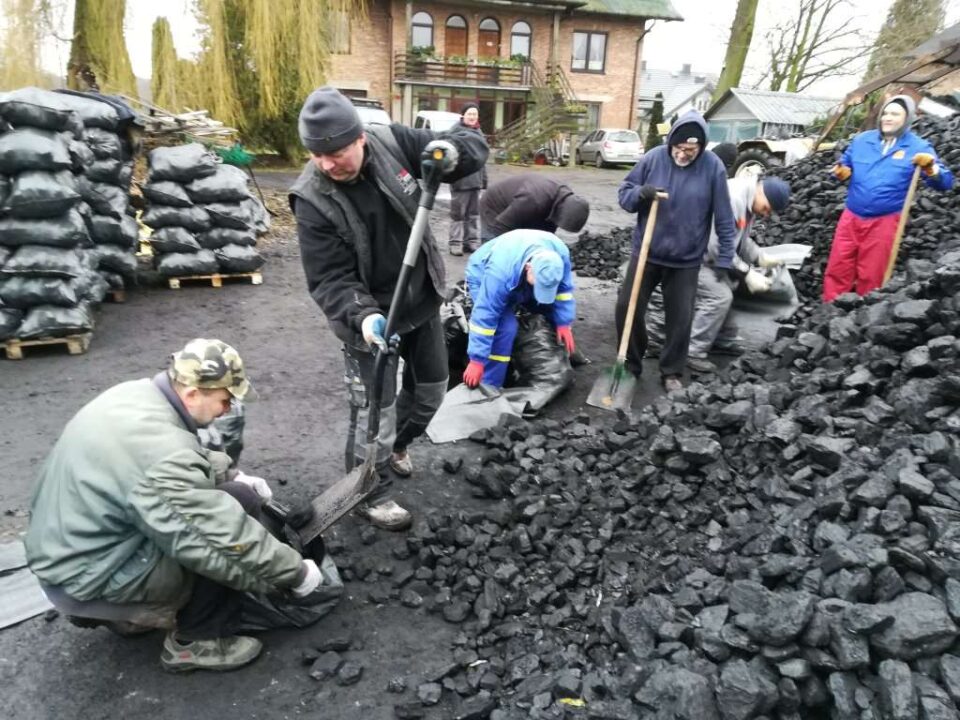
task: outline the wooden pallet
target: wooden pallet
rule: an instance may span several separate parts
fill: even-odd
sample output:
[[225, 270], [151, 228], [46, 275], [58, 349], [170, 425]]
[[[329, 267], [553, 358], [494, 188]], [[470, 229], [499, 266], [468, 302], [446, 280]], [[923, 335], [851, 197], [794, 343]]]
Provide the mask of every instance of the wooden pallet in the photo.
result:
[[70, 355], [79, 355], [86, 352], [92, 338], [92, 332], [56, 338], [49, 338], [26, 340], [13, 339], [0, 343], [0, 347], [4, 348], [8, 360], [19, 360], [23, 358], [23, 348], [30, 347], [65, 345]]
[[263, 283], [262, 273], [258, 271], [247, 273], [217, 273], [209, 275], [193, 275], [172, 277], [168, 278], [169, 286], [172, 289], [179, 289], [183, 281], [199, 281], [208, 282], [214, 287], [221, 288], [224, 280], [239, 279], [249, 279], [250, 283], [254, 285], [259, 285]]

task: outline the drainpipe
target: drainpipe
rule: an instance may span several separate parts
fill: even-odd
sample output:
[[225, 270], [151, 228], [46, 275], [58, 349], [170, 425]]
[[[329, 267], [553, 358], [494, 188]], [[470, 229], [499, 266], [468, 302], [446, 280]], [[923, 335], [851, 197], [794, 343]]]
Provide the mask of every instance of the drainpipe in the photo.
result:
[[[404, 85], [402, 104], [402, 112], [403, 122], [410, 126], [413, 126], [412, 97], [412, 86], [408, 83]], [[412, 41], [412, 0], [408, 0], [405, 4], [405, 41], [403, 50], [405, 54], [409, 53]]]
[[558, 49], [560, 30], [560, 13], [554, 11], [552, 32], [551, 53], [551, 67], [548, 76], [548, 84], [552, 83], [552, 75], [556, 70], [558, 63]]
[[636, 106], [639, 93], [638, 80], [641, 64], [643, 40], [645, 36], [651, 28], [647, 29], [645, 19], [641, 26], [641, 32], [636, 41], [635, 62], [634, 62], [631, 97], [630, 102], [627, 127], [631, 129], [639, 129], [634, 126], [637, 110]]

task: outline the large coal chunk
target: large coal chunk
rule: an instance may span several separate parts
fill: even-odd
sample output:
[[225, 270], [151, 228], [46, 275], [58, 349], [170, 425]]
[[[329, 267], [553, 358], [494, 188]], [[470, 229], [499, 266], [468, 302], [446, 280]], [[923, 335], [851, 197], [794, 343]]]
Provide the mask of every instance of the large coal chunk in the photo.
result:
[[695, 720], [719, 720], [720, 716], [710, 680], [700, 674], [678, 667], [670, 667], [655, 673], [633, 697], [642, 706], [655, 712], [658, 718], [673, 718]]
[[871, 636], [869, 644], [885, 657], [908, 660], [939, 654], [948, 649], [953, 643], [960, 631], [950, 617], [943, 602], [931, 595], [919, 592], [909, 592], [901, 595], [890, 602], [880, 604], [881, 609], [895, 617], [895, 622], [884, 630]]

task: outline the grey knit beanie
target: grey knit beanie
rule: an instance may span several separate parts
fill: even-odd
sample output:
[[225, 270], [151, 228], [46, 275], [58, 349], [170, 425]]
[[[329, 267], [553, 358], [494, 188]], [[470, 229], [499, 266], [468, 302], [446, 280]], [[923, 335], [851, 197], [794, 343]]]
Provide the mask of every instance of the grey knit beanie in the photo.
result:
[[298, 131], [303, 145], [314, 154], [330, 154], [336, 152], [357, 139], [363, 133], [363, 125], [356, 109], [350, 100], [336, 89], [330, 86], [324, 86], [312, 92], [306, 100], [300, 112], [298, 122]]

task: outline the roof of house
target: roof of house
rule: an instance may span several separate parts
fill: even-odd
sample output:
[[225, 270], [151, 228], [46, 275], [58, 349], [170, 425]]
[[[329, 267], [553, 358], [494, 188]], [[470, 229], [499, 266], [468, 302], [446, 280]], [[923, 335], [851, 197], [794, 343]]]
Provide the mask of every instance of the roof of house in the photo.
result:
[[736, 97], [754, 117], [764, 123], [794, 125], [808, 125], [816, 119], [829, 113], [841, 100], [834, 98], [820, 97], [793, 93], [757, 90], [742, 88], [731, 88], [703, 114], [707, 121], [731, 96]]
[[652, 106], [657, 93], [662, 94], [664, 101], [664, 112], [667, 114], [704, 88], [708, 86], [714, 87], [718, 79], [718, 75], [711, 73], [649, 69], [645, 69], [640, 72], [638, 100], [642, 106]]
[[683, 20], [682, 16], [676, 11], [670, 0], [586, 0], [585, 4], [574, 11], [579, 13], [587, 12], [643, 18], [669, 20]]
[[910, 51], [904, 54], [903, 58], [916, 59], [928, 54], [936, 52], [944, 48], [957, 45], [960, 41], [960, 22], [945, 29], [917, 47]]

